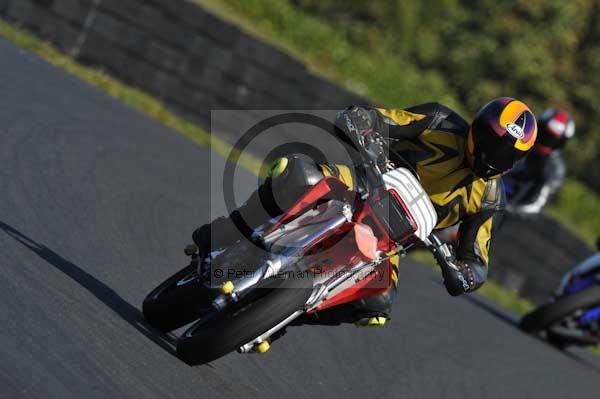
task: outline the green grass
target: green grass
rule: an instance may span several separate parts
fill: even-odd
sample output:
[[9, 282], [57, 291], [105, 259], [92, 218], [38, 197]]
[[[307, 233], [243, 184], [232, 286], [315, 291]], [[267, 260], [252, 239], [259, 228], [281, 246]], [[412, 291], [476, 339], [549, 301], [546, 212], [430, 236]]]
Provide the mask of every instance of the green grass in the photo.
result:
[[[232, 149], [231, 145], [207, 132], [198, 126], [179, 117], [168, 110], [164, 104], [141, 90], [126, 85], [100, 70], [79, 64], [73, 59], [61, 53], [51, 45], [28, 33], [0, 19], [0, 36], [4, 37], [17, 45], [34, 53], [53, 65], [60, 68], [99, 89], [116, 99], [147, 115], [152, 119], [169, 127], [200, 145], [209, 148], [221, 156], [226, 157], [231, 153]], [[259, 170], [261, 163], [249, 154], [242, 154], [239, 161], [242, 166], [251, 171], [255, 172]]]
[[[409, 62], [398, 57], [389, 57], [389, 50], [384, 46], [356, 46], [351, 43], [346, 34], [314, 17], [299, 11], [286, 1], [240, 0], [193, 0], [223, 18], [238, 25], [249, 33], [286, 51], [307, 65], [313, 72], [325, 76], [350, 90], [367, 97], [377, 103], [390, 105], [403, 106], [429, 101], [434, 98], [460, 111], [464, 111], [455, 97], [451, 95], [452, 91], [444, 82], [444, 78], [434, 71], [421, 71]], [[399, 71], [401, 71], [402, 84], [390, 84], [399, 80]]]

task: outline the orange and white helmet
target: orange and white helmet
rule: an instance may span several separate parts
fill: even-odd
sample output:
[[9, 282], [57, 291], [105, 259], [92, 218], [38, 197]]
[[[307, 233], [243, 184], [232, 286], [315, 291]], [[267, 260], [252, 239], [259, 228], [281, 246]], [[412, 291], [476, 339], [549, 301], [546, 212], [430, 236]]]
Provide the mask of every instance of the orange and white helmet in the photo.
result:
[[537, 125], [535, 116], [525, 103], [509, 97], [500, 97], [491, 101], [479, 110], [470, 127], [467, 140], [467, 157], [476, 176], [483, 178], [490, 178], [505, 173], [511, 169], [515, 163], [525, 157], [533, 147], [537, 136]]

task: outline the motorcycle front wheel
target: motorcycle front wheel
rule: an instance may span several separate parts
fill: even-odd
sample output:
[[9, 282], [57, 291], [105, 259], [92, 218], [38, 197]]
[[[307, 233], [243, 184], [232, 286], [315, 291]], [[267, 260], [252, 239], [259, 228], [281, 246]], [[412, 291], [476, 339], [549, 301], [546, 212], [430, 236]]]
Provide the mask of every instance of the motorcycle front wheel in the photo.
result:
[[524, 331], [530, 333], [536, 333], [547, 330], [557, 323], [581, 310], [585, 310], [600, 305], [600, 286], [593, 286], [570, 295], [559, 297], [556, 301], [542, 305], [524, 316], [520, 322], [520, 328]]
[[166, 280], [152, 291], [145, 299], [143, 303], [143, 315], [151, 326], [163, 332], [175, 330], [200, 318], [208, 309], [215, 294], [201, 283], [194, 264], [190, 264]]
[[186, 331], [177, 342], [177, 353], [180, 358], [190, 365], [196, 365], [209, 362], [237, 349], [264, 333], [297, 311], [302, 309], [312, 293], [312, 284], [302, 284], [303, 288], [299, 286], [298, 280], [290, 280], [276, 281], [273, 288], [260, 288], [264, 292], [254, 300], [250, 301], [230, 312], [226, 312], [208, 320], [200, 320]]

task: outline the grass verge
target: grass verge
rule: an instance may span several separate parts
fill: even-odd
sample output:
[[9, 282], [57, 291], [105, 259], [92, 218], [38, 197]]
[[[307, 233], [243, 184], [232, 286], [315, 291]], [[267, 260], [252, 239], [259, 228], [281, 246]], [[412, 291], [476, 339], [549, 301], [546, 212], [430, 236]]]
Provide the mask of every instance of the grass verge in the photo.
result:
[[[434, 98], [464, 113], [462, 105], [457, 99], [441, 74], [432, 69], [426, 71], [420, 70], [407, 59], [400, 57], [392, 57], [393, 51], [376, 38], [370, 38], [372, 43], [364, 43], [360, 46], [350, 41], [345, 32], [297, 9], [288, 1], [238, 0], [191, 0], [228, 21], [236, 24], [249, 33], [284, 50], [308, 66], [311, 70], [332, 80], [350, 90], [358, 93], [377, 103], [400, 106], [426, 102]], [[372, 45], [375, 41], [379, 45]]]

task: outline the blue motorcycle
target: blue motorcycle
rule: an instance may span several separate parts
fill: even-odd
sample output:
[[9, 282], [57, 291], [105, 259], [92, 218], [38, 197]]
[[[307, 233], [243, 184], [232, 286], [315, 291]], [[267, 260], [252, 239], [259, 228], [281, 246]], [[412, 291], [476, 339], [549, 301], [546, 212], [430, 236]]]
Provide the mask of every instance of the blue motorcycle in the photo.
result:
[[[598, 252], [581, 263], [564, 275], [559, 286], [550, 301], [527, 314], [521, 319], [520, 325], [521, 329], [529, 333], [544, 335], [550, 343], [560, 348], [572, 345], [585, 346], [596, 345], [600, 344], [600, 252]], [[597, 242], [598, 249], [600, 250], [600, 237]]]

